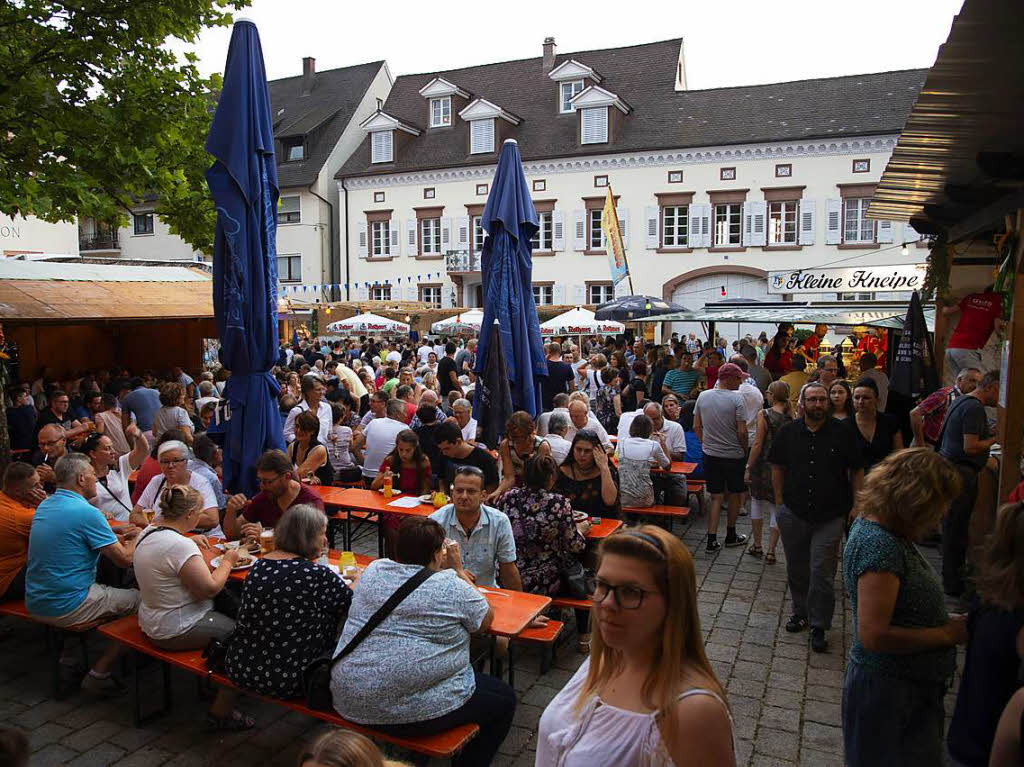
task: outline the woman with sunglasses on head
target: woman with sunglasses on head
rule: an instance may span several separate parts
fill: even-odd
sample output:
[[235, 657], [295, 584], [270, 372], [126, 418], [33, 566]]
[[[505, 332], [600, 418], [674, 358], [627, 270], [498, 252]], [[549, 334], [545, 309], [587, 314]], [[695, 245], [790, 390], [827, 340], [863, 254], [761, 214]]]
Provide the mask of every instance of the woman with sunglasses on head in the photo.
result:
[[539, 724], [536, 767], [618, 767], [625, 765], [732, 767], [735, 763], [732, 722], [722, 688], [705, 654], [696, 598], [696, 579], [693, 561], [685, 546], [667, 531], [649, 524], [607, 537], [601, 544], [594, 600], [593, 648], [590, 656], [544, 711]]
[[109, 436], [94, 432], [85, 439], [80, 451], [87, 456], [92, 464], [97, 477], [96, 496], [87, 500], [96, 507], [109, 519], [121, 522], [129, 521], [132, 509], [132, 503], [129, 482], [130, 474], [141, 466], [148, 456], [149, 448], [147, 440], [135, 424], [130, 424], [124, 433], [132, 445], [131, 451], [118, 458], [112, 441]]

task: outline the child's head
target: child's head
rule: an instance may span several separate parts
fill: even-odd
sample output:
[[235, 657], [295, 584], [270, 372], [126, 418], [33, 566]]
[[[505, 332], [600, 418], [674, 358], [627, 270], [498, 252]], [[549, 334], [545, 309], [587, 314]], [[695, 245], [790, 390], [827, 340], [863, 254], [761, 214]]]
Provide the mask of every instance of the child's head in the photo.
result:
[[389, 760], [384, 760], [377, 746], [363, 735], [347, 730], [334, 729], [320, 736], [308, 747], [301, 752], [298, 761], [298, 767], [404, 767], [403, 763]]

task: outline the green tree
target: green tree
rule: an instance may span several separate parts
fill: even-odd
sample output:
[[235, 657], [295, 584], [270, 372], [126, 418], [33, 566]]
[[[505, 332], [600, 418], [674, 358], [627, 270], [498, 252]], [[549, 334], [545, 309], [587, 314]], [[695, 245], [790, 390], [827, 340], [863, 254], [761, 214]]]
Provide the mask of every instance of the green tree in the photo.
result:
[[30, 215], [54, 222], [82, 216], [123, 224], [134, 201], [155, 197], [157, 215], [196, 249], [212, 253], [215, 214], [203, 176], [212, 159], [202, 150], [220, 77], [202, 78], [190, 53], [179, 57], [167, 43], [194, 41], [204, 27], [231, 24], [231, 9], [248, 5], [250, 0], [161, 0], [147, 3], [136, 0], [4, 0], [0, 5], [0, 213]]

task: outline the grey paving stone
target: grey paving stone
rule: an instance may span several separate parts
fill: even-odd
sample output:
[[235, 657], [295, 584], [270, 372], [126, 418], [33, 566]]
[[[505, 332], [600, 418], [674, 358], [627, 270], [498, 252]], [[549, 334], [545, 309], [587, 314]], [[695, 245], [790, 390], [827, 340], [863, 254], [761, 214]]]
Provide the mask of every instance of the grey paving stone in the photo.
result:
[[805, 703], [804, 710], [804, 719], [807, 721], [837, 726], [841, 726], [841, 703], [831, 703], [820, 701], [809, 700]]
[[145, 747], [130, 754], [113, 765], [113, 767], [157, 767], [164, 764], [175, 756], [171, 753], [151, 748]]
[[58, 742], [71, 731], [67, 728], [52, 722], [47, 722], [29, 732], [29, 740], [32, 751], [37, 751], [52, 743]]
[[793, 767], [793, 761], [780, 759], [776, 757], [763, 754], [754, 754], [752, 761], [749, 762], [750, 767]]
[[768, 674], [768, 669], [765, 664], [756, 662], [738, 660], [733, 667], [732, 673], [735, 678], [764, 682]]
[[799, 675], [777, 672], [770, 672], [768, 679], [768, 686], [774, 688], [794, 691], [799, 692], [803, 690], [805, 685], [803, 677]]
[[542, 707], [525, 704], [519, 704], [516, 708], [513, 720], [513, 724], [520, 727], [536, 729], [544, 709]]
[[842, 690], [841, 688], [812, 684], [808, 684], [804, 691], [805, 698], [809, 701], [822, 701], [830, 703], [841, 703], [842, 697]]
[[63, 746], [54, 743], [46, 746], [42, 749], [31, 756], [31, 767], [51, 767], [55, 765], [62, 765], [66, 764], [77, 756], [77, 753]]
[[125, 756], [126, 752], [122, 749], [109, 743], [100, 743], [68, 762], [69, 767], [108, 767], [118, 761]]
[[736, 660], [742, 660], [761, 663], [766, 665], [771, 663], [773, 654], [771, 648], [764, 646], [744, 643], [740, 646]]
[[769, 687], [766, 691], [763, 701], [765, 705], [798, 711], [803, 707], [804, 703], [802, 692], [779, 689]]
[[500, 752], [505, 754], [516, 755], [526, 748], [527, 745], [534, 740], [536, 734], [535, 730], [531, 728], [512, 726], [507, 736], [499, 748]]
[[738, 650], [736, 645], [710, 643], [705, 646], [706, 655], [712, 659], [725, 661], [730, 663], [735, 660]]
[[531, 687], [521, 699], [521, 702], [525, 704], [546, 707], [555, 696], [559, 690], [543, 685], [538, 684]]
[[805, 722], [803, 727], [802, 736], [803, 743], [809, 747], [828, 752], [841, 753], [843, 748], [842, 731], [840, 727], [812, 722]]
[[105, 721], [98, 721], [70, 734], [61, 740], [62, 744], [77, 751], [84, 752], [119, 733], [122, 729], [121, 725]]
[[67, 701], [45, 700], [24, 710], [10, 719], [11, 724], [30, 730], [40, 726], [68, 711], [74, 707], [74, 703]]
[[832, 753], [804, 747], [801, 751], [799, 763], [800, 767], [835, 767], [842, 764], [842, 758], [840, 754]]
[[799, 739], [791, 733], [761, 727], [753, 743], [754, 752], [775, 758], [791, 761], [797, 760], [799, 749]]
[[781, 730], [795, 733], [800, 731], [800, 716], [799, 711], [795, 710], [771, 706], [766, 706], [761, 710], [760, 723], [763, 727], [767, 727], [774, 730]]

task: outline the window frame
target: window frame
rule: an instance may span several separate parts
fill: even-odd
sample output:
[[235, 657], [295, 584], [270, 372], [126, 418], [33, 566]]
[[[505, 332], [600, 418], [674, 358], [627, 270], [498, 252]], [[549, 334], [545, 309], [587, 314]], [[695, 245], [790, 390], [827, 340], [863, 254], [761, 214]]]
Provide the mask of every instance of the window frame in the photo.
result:
[[[378, 221], [370, 221], [369, 251], [369, 258], [387, 258], [391, 257], [391, 244], [390, 221], [389, 219]], [[378, 252], [378, 242], [379, 240], [383, 247]]]
[[532, 251], [536, 253], [544, 253], [553, 252], [553, 211], [543, 211], [537, 213], [538, 219], [538, 229], [531, 241]]
[[875, 292], [852, 291], [836, 292], [836, 300], [842, 302], [875, 301]]
[[[609, 107], [605, 106], [597, 107], [585, 107], [580, 110], [580, 145], [597, 145], [609, 143], [610, 131]], [[587, 114], [596, 114], [603, 111], [604, 117], [604, 131], [603, 136], [596, 140], [586, 140], [585, 131], [585, 120]]]
[[[393, 130], [384, 130], [380, 131], [375, 131], [371, 133], [371, 164], [383, 164], [393, 162], [394, 154], [394, 145]], [[387, 156], [384, 157], [378, 154], [378, 145], [376, 139], [378, 135], [387, 135]]]
[[[606, 248], [605, 236], [601, 224], [601, 220], [603, 209], [594, 207], [587, 210], [587, 228], [586, 251], [595, 253], [600, 252], [604, 252]], [[596, 247], [594, 242], [595, 236], [599, 237], [599, 243]]]
[[373, 285], [370, 289], [370, 300], [377, 301], [392, 301], [392, 286], [388, 284], [383, 285]]
[[532, 285], [533, 296], [536, 306], [550, 306], [554, 304], [553, 295], [553, 283], [542, 283]]
[[[470, 216], [470, 228], [469, 232], [470, 236], [470, 253], [474, 254], [482, 252], [483, 245], [486, 234], [482, 226], [482, 214], [478, 214]], [[477, 240], [477, 233], [479, 230], [479, 240]]]
[[[298, 162], [306, 160], [305, 144], [304, 137], [293, 137], [281, 139], [284, 158], [283, 161], [287, 163], [294, 162]], [[301, 156], [293, 158], [292, 153], [295, 148], [301, 150]]]
[[[453, 123], [452, 112], [452, 104], [451, 95], [445, 96], [432, 97], [429, 101], [430, 121], [430, 128], [450, 127]], [[440, 105], [439, 115], [435, 115], [435, 105]], [[434, 119], [439, 116], [440, 122]], [[447, 110], [444, 109], [446, 104]]]
[[[418, 286], [418, 295], [420, 303], [425, 303], [434, 308], [441, 308], [442, 302], [442, 291], [443, 289], [441, 284], [426, 284]], [[433, 298], [428, 298], [428, 293], [432, 294], [436, 290], [436, 303]]]
[[[417, 220], [419, 243], [419, 247], [418, 251], [420, 256], [442, 256], [441, 229], [441, 221], [440, 217], [425, 217]], [[428, 235], [432, 241], [428, 248]]]
[[[871, 197], [843, 197], [842, 202], [841, 231], [842, 237], [840, 243], [844, 244], [869, 246], [877, 243], [877, 223], [871, 219], [867, 219], [866, 215]], [[857, 238], [851, 239], [847, 236], [849, 227], [848, 218], [851, 206], [856, 207]], [[869, 226], [871, 231], [870, 239], [863, 238], [865, 224]]]
[[[766, 221], [766, 247], [791, 247], [799, 244], [799, 198], [791, 200], [779, 200], [767, 202]], [[783, 240], [773, 241], [773, 206], [782, 206], [781, 215]], [[787, 220], [788, 206], [792, 207], [792, 239], [786, 239], [786, 230], [789, 223]]]
[[[495, 118], [485, 118], [470, 121], [469, 151], [471, 155], [476, 155], [489, 154], [494, 153], [497, 139], [497, 129]], [[478, 131], [489, 128], [490, 134], [490, 141], [487, 148], [477, 148], [474, 143]]]
[[[743, 248], [742, 229], [742, 202], [719, 202], [712, 205], [712, 218], [713, 222], [712, 235], [713, 239], [711, 244], [712, 248]], [[729, 234], [728, 239], [724, 242], [720, 240], [720, 230], [719, 211], [723, 208], [727, 208], [726, 217]], [[733, 230], [735, 225], [735, 241], [732, 239], [734, 235]], [[735, 213], [735, 221], [730, 220]]]
[[[294, 284], [301, 283], [302, 279], [301, 274], [302, 274], [301, 253], [289, 253], [283, 254], [279, 253], [277, 256], [278, 282], [282, 284]], [[288, 277], [282, 277], [281, 264], [283, 259], [287, 261], [288, 265]], [[292, 260], [297, 260], [298, 264], [298, 275], [292, 278]]]
[[[559, 114], [572, 114], [577, 110], [569, 103], [568, 109], [564, 108], [567, 103], [585, 88], [585, 84], [583, 79], [578, 80], [564, 81], [559, 83], [558, 96], [558, 102]], [[570, 86], [569, 99], [566, 100], [564, 91], [566, 86]], [[578, 91], [574, 86], [579, 86]]]
[[[153, 211], [145, 211], [147, 212], [133, 213], [132, 230], [134, 236], [150, 236], [155, 234], [155, 217]], [[145, 225], [141, 231], [138, 224], [140, 220], [148, 222], [146, 226]]]
[[[280, 197], [277, 213], [277, 222], [278, 226], [285, 225], [301, 224], [301, 195], [286, 195]], [[281, 211], [285, 200], [295, 200], [297, 204], [295, 210]], [[295, 219], [287, 218], [290, 216], [295, 216]]]
[[[689, 204], [678, 204], [674, 205], [659, 205], [659, 210], [661, 218], [660, 225], [660, 247], [664, 249], [684, 249], [689, 248]], [[669, 242], [667, 235], [669, 227], [667, 214], [669, 210], [674, 211], [672, 225], [674, 242]]]
[[[614, 285], [609, 281], [607, 282], [592, 282], [586, 284], [586, 296], [588, 305], [599, 305], [611, 300], [614, 298]], [[606, 296], [598, 301], [593, 300], [595, 296], [595, 290], [599, 291], [601, 296]]]

